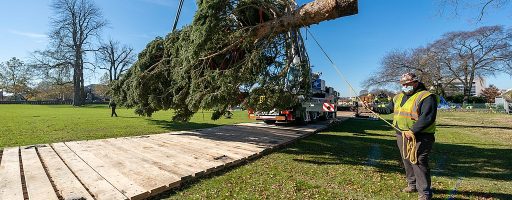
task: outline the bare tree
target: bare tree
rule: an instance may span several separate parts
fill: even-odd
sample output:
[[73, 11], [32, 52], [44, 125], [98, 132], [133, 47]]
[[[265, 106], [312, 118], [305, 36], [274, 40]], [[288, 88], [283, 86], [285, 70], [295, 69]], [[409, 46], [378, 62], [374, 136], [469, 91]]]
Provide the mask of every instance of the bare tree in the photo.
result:
[[490, 10], [510, 10], [510, 4], [511, 0], [454, 0], [439, 0], [440, 13], [443, 14], [450, 13], [455, 15], [459, 15], [460, 10], [466, 10], [475, 13], [475, 17], [477, 22], [481, 21]]
[[14, 57], [7, 61], [0, 65], [0, 81], [4, 88], [3, 89], [8, 92], [13, 93], [15, 96], [19, 94], [25, 94], [30, 90], [29, 85], [32, 76], [32, 72], [28, 66], [23, 63], [20, 59]]
[[408, 63], [409, 63], [409, 52], [406, 50], [394, 50], [389, 52], [383, 57], [381, 61], [381, 65], [378, 71], [374, 73], [366, 80], [362, 84], [364, 88], [381, 87], [391, 85], [399, 80], [400, 75], [410, 70]]
[[134, 62], [135, 56], [133, 53], [133, 48], [129, 47], [125, 45], [121, 46], [119, 42], [110, 40], [108, 42], [101, 45], [96, 53], [96, 57], [98, 68], [106, 71], [108, 78], [108, 84], [115, 80], [118, 80], [122, 74], [128, 70], [130, 65]]
[[36, 71], [39, 78], [43, 79], [46, 83], [54, 85], [60, 85], [60, 86], [73, 83], [73, 67], [72, 56], [61, 50], [46, 50], [42, 51], [36, 51], [32, 53], [31, 62], [31, 67]]
[[[71, 99], [73, 95], [73, 67], [72, 56], [61, 50], [45, 50], [43, 51], [34, 51], [31, 56], [30, 67], [37, 73], [33, 73], [36, 75], [42, 80], [35, 88], [35, 99], [58, 99], [62, 100]], [[71, 96], [69, 94], [71, 90]]]
[[53, 83], [54, 82], [46, 81], [40, 81], [34, 88], [33, 95], [34, 95], [33, 99], [38, 100], [67, 100], [72, 98], [73, 92], [73, 85], [70, 83], [58, 85]]
[[453, 77], [462, 83], [463, 87], [464, 101], [467, 102], [469, 98], [475, 77], [480, 77], [493, 76], [499, 73], [505, 72], [512, 73], [510, 66], [512, 46], [512, 34], [506, 32], [502, 26], [490, 26], [479, 28], [473, 31], [463, 32], [453, 32], [445, 34], [442, 39], [438, 41], [439, 46], [447, 51], [443, 62]]
[[51, 19], [51, 32], [50, 37], [51, 43], [54, 49], [61, 51], [72, 65], [73, 67], [73, 90], [74, 88], [73, 103], [74, 106], [79, 106], [85, 104], [84, 77], [84, 67], [86, 56], [86, 52], [93, 51], [91, 41], [93, 36], [97, 36], [101, 30], [107, 23], [103, 18], [101, 11], [93, 2], [92, 0], [54, 0], [52, 3], [52, 7], [56, 15]]
[[453, 32], [445, 34], [442, 38], [427, 46], [405, 51], [396, 50], [389, 53], [382, 59], [382, 64], [378, 71], [371, 76], [363, 85], [366, 87], [376, 87], [388, 85], [394, 83], [399, 79], [400, 75], [406, 72], [413, 72], [417, 74], [422, 82], [434, 89], [439, 94], [444, 95], [447, 88], [451, 87], [453, 82], [462, 82], [464, 98], [466, 102], [469, 98], [475, 77], [480, 77], [493, 76], [500, 73], [507, 73], [512, 74], [512, 31], [505, 31], [502, 26], [491, 26], [489, 27], [482, 27], [473, 31], [462, 32]]
[[438, 58], [431, 46], [426, 47], [421, 47], [409, 50], [395, 50], [388, 53], [381, 61], [381, 68], [367, 79], [363, 84], [364, 87], [369, 88], [376, 88], [385, 86], [396, 85], [401, 75], [408, 72], [412, 72], [417, 74], [420, 80], [428, 86], [434, 87], [436, 89], [440, 89], [438, 93], [442, 94], [444, 90], [443, 88], [438, 88], [443, 80], [443, 66], [438, 62]]

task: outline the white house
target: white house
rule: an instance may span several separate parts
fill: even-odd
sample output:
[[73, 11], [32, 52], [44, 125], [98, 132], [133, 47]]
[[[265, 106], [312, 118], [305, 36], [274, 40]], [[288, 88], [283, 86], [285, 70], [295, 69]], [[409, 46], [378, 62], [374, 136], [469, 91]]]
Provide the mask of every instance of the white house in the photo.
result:
[[[485, 89], [486, 83], [486, 82], [484, 78], [481, 78], [475, 77], [475, 81], [474, 79], [471, 90], [471, 96], [480, 96], [482, 92], [483, 89]], [[464, 86], [463, 88], [463, 83], [458, 80], [456, 80], [453, 82], [447, 87], [446, 92], [447, 94], [452, 95], [458, 94], [462, 94], [463, 92]]]

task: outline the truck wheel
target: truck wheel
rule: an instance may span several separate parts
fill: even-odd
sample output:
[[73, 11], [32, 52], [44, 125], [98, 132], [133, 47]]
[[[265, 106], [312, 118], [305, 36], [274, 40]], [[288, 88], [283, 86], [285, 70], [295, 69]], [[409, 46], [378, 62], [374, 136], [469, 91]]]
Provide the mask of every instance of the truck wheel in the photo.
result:
[[295, 124], [298, 125], [307, 125], [307, 121], [302, 117], [296, 117], [295, 120]]
[[317, 122], [319, 120], [320, 116], [319, 117], [318, 113], [314, 112], [309, 112], [309, 118], [310, 118], [312, 123], [315, 122]]
[[325, 121], [329, 118], [329, 113], [324, 113], [324, 115], [322, 115], [318, 118], [320, 119], [318, 120]]
[[275, 124], [276, 122], [276, 120], [264, 120], [264, 123], [267, 124]]
[[298, 125], [307, 125], [306, 116], [309, 113], [305, 112], [301, 112], [301, 115], [300, 116], [295, 118], [295, 124]]

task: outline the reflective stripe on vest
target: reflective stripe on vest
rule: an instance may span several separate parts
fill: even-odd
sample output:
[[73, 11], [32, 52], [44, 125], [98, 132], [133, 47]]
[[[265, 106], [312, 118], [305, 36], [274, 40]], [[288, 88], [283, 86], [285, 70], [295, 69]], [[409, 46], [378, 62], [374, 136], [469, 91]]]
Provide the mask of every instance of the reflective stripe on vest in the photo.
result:
[[[393, 124], [398, 128], [402, 130], [410, 130], [415, 122], [419, 119], [419, 106], [422, 101], [426, 98], [432, 94], [427, 91], [420, 91], [411, 96], [402, 106], [401, 104], [404, 94], [400, 93], [393, 98], [394, 104], [394, 111]], [[435, 132], [435, 122], [422, 132], [427, 132], [431, 133]]]

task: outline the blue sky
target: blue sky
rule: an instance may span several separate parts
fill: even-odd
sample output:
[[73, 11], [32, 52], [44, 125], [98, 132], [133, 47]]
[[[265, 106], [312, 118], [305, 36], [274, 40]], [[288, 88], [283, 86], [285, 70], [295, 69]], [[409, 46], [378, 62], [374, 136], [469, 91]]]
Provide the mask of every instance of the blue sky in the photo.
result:
[[[419, 0], [415, 1], [405, 0], [381, 1], [359, 0], [359, 15], [321, 23], [317, 25], [313, 25], [310, 29], [344, 74], [356, 88], [357, 92], [361, 89], [360, 85], [367, 77], [379, 67], [381, 58], [388, 52], [395, 49], [407, 49], [425, 45], [437, 39], [446, 32], [464, 30], [472, 30], [480, 26], [493, 25], [503, 25], [508, 28], [512, 28], [512, 15], [509, 9], [493, 10], [487, 14], [482, 22], [476, 23], [472, 19], [477, 16], [473, 13], [461, 11], [457, 15], [449, 14], [440, 16], [439, 0]], [[171, 29], [179, 0], [95, 0], [109, 23], [103, 34], [105, 39], [111, 38], [133, 47], [139, 53], [148, 42], [157, 36], [165, 36]], [[12, 57], [26, 59], [32, 51], [45, 48], [48, 41], [46, 35], [49, 31], [49, 19], [53, 13], [49, 7], [51, 0], [2, 0], [0, 4], [0, 63]], [[344, 95], [349, 95], [348, 87], [336, 74], [311, 38], [307, 36], [306, 43], [311, 62], [315, 66], [314, 71], [322, 72], [327, 84], [333, 86]], [[194, 0], [186, 0], [184, 6], [179, 26], [191, 23], [195, 11], [197, 7]], [[487, 84], [495, 84], [501, 89], [512, 88], [512, 78], [507, 75], [500, 75], [496, 77], [487, 77]], [[97, 82], [99, 78], [98, 73], [87, 73], [88, 84]], [[299, 5], [310, 1], [308, 0], [298, 0]]]

